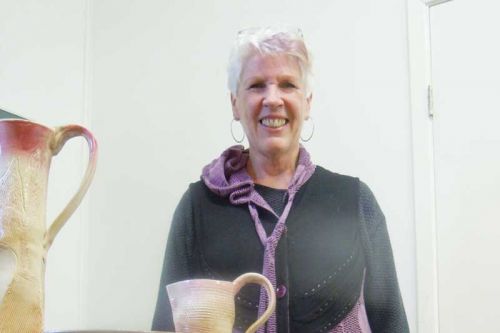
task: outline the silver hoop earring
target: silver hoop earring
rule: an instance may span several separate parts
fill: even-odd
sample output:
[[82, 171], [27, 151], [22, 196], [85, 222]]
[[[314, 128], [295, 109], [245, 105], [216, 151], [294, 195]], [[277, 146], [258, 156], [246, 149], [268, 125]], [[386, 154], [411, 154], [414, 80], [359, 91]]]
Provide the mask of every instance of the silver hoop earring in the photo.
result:
[[245, 134], [243, 130], [242, 129], [243, 134], [241, 138], [242, 139], [237, 139], [234, 134], [233, 128], [233, 124], [236, 122], [238, 122], [238, 120], [232, 119], [231, 122], [230, 127], [231, 133], [233, 140], [237, 143], [241, 143], [243, 142], [245, 138]]
[[302, 142], [306, 142], [310, 141], [314, 134], [315, 126], [313, 119], [310, 117], [308, 117], [304, 124], [306, 123], [310, 123], [312, 127], [310, 131], [310, 135], [308, 137], [304, 138], [303, 139], [302, 132], [301, 131], [300, 139]]

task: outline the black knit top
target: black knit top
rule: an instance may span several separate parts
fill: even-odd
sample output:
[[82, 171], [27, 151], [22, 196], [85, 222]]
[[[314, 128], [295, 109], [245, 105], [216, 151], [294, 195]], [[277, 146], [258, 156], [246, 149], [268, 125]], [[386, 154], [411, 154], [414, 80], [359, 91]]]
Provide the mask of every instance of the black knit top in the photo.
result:
[[[287, 223], [287, 231], [280, 240], [276, 255], [276, 265], [278, 286], [277, 313], [278, 332], [328, 332], [351, 310], [360, 295], [360, 290], [364, 276], [364, 297], [369, 323], [373, 333], [402, 333], [409, 332], [407, 321], [399, 289], [390, 242], [384, 217], [370, 189], [357, 179], [333, 173], [317, 166], [315, 173], [302, 187], [296, 195]], [[177, 281], [196, 278], [213, 278], [221, 280], [232, 280], [245, 272], [261, 272], [263, 249], [255, 230], [253, 222], [245, 205], [231, 205], [226, 198], [215, 196], [201, 181], [191, 185], [181, 200], [174, 215], [167, 244], [156, 309], [151, 329], [173, 331], [170, 305], [165, 289], [166, 285]], [[259, 300], [259, 287], [249, 286], [242, 289], [236, 300], [236, 330], [243, 330], [256, 319]], [[286, 202], [286, 191], [256, 185], [256, 189], [276, 213], [280, 214]], [[267, 233], [271, 233], [277, 220], [275, 216], [265, 210], [259, 210], [260, 219]]]

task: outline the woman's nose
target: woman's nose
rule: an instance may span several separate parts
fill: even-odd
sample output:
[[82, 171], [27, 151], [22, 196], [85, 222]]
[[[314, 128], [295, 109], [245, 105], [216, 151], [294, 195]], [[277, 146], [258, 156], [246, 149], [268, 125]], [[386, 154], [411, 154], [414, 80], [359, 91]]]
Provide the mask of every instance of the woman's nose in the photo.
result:
[[283, 105], [283, 102], [281, 94], [279, 88], [273, 85], [270, 85], [266, 90], [263, 102], [264, 106], [270, 107], [273, 108], [278, 107]]

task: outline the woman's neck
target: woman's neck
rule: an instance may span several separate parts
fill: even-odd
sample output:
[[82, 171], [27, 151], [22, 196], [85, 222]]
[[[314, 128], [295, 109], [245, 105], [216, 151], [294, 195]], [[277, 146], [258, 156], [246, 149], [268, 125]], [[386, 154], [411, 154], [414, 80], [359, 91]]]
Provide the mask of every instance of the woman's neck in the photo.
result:
[[247, 165], [247, 171], [255, 183], [274, 188], [281, 189], [287, 189], [295, 172], [297, 162], [299, 153], [298, 149], [293, 153], [270, 155], [268, 156], [254, 153], [253, 155], [251, 148], [250, 150], [249, 161]]

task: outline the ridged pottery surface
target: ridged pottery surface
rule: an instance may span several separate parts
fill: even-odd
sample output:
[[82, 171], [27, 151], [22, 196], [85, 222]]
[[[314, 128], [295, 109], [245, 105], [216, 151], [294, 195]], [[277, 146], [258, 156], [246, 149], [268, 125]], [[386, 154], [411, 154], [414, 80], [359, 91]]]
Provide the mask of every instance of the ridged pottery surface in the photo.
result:
[[[88, 186], [95, 169], [95, 148], [91, 149], [92, 161], [80, 190], [47, 231], [46, 228], [46, 199], [48, 176], [51, 158], [59, 151], [66, 140], [81, 133], [80, 127], [64, 127], [55, 131], [43, 126], [22, 120], [0, 121], [0, 333], [43, 332], [44, 285], [45, 263], [47, 252], [58, 231], [76, 208]], [[68, 132], [72, 128], [73, 132]]]
[[171, 284], [166, 287], [171, 305], [176, 332], [221, 333], [231, 333], [233, 329], [235, 317], [235, 308], [234, 297], [245, 284], [250, 283], [254, 283], [259, 284], [265, 288], [268, 294], [270, 302], [267, 309], [262, 316], [253, 324], [248, 328], [247, 333], [253, 333], [265, 323], [275, 309], [275, 294], [272, 286], [268, 279], [261, 275], [256, 273], [248, 273], [242, 275], [232, 282], [220, 281], [207, 279], [187, 280]]
[[189, 280], [180, 282], [180, 284], [169, 289], [169, 295], [176, 295], [183, 294], [182, 297], [174, 296], [170, 298], [171, 305], [173, 310], [173, 317], [176, 327], [176, 331], [185, 332], [198, 332], [202, 333], [217, 332], [231, 332], [233, 327], [235, 314], [234, 297], [231, 282], [215, 281], [215, 283], [209, 283], [205, 280]]

